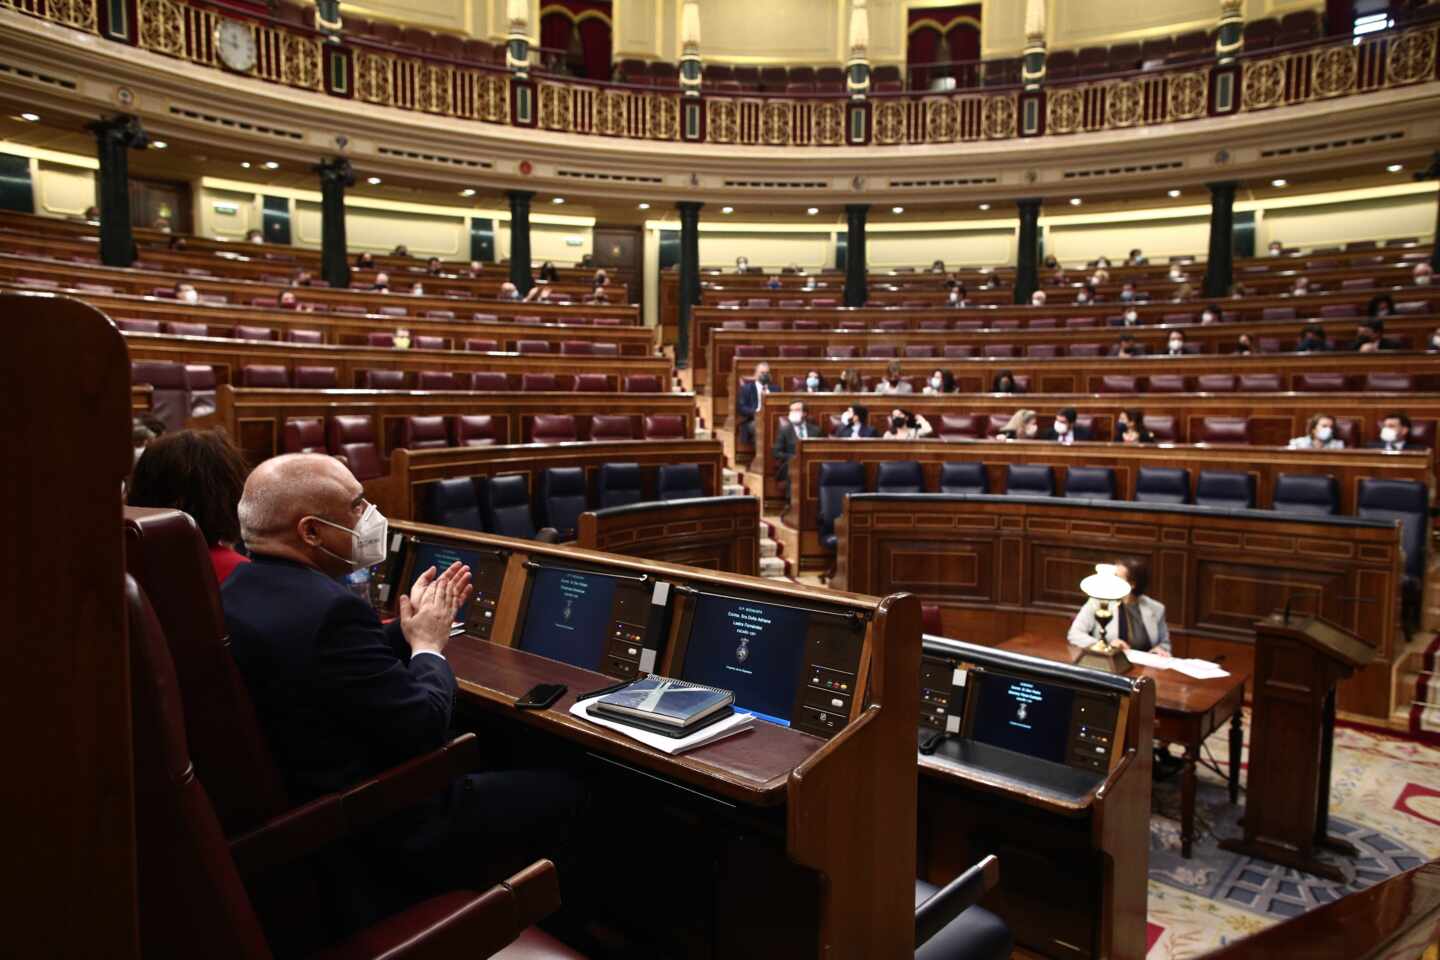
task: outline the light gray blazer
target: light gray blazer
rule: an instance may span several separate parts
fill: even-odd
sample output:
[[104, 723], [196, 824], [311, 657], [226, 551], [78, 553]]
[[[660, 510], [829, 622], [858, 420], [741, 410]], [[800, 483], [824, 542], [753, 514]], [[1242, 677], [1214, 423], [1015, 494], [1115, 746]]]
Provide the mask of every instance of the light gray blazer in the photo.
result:
[[[1171, 648], [1164, 604], [1146, 595], [1142, 595], [1138, 601], [1141, 618], [1151, 639], [1152, 650], [1162, 649], [1169, 653]], [[1075, 617], [1069, 629], [1068, 639], [1071, 644], [1088, 646], [1094, 643], [1097, 623], [1095, 616], [1095, 601], [1088, 600]], [[1112, 617], [1106, 628], [1106, 639], [1113, 642], [1119, 639], [1119, 616]]]

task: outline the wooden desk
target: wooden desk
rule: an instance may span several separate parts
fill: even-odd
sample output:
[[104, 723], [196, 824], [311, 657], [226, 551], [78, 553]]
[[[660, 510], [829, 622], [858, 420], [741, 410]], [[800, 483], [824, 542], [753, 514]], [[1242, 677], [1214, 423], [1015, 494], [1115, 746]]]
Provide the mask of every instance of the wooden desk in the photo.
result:
[[[1243, 742], [1242, 711], [1247, 674], [1231, 671], [1231, 676], [1214, 680], [1196, 680], [1175, 672], [1134, 665], [1128, 675], [1153, 679], [1156, 688], [1155, 735], [1158, 740], [1183, 744], [1185, 751], [1182, 775], [1181, 820], [1182, 856], [1189, 859], [1194, 838], [1196, 767], [1203, 742], [1229, 720], [1229, 770], [1228, 785], [1231, 805], [1239, 801], [1239, 775]], [[1078, 647], [1070, 644], [1064, 636], [1026, 632], [1000, 645], [1014, 652], [1060, 662], [1072, 662]]]
[[702, 498], [639, 503], [582, 513], [578, 519], [577, 544], [585, 548], [650, 558], [702, 568], [754, 576], [759, 574], [759, 543], [760, 501], [752, 496], [715, 496]]

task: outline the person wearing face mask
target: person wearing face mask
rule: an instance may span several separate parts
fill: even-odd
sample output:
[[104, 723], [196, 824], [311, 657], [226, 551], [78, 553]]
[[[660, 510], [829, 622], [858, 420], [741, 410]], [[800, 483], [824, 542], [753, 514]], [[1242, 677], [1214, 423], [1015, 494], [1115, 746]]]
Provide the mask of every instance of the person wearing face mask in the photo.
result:
[[996, 435], [1000, 438], [1009, 440], [1036, 439], [1039, 433], [1037, 414], [1033, 409], [1018, 409]]
[[174, 288], [174, 296], [178, 301], [191, 304], [197, 303], [199, 299], [198, 291], [193, 284], [182, 282], [177, 282]]
[[1357, 352], [1375, 352], [1385, 347], [1383, 335], [1384, 321], [1379, 315], [1369, 318], [1357, 325], [1355, 338], [1350, 347]]
[[1180, 330], [1172, 330], [1168, 336], [1167, 345], [1167, 355], [1172, 356], [1182, 356], [1187, 353], [1186, 346], [1186, 340], [1184, 332]]
[[1223, 322], [1223, 313], [1221, 309], [1218, 305], [1212, 303], [1206, 305], [1201, 314], [1199, 323], [1205, 325]]
[[1297, 352], [1324, 352], [1330, 349], [1323, 327], [1318, 324], [1307, 324], [1303, 329], [1296, 348]]
[[1416, 264], [1412, 271], [1412, 277], [1413, 283], [1417, 286], [1429, 286], [1432, 282], [1434, 269], [1430, 263], [1422, 261]]
[[908, 394], [914, 392], [912, 384], [901, 377], [902, 369], [901, 363], [897, 360], [892, 360], [887, 366], [886, 377], [876, 385], [874, 392], [878, 394]]
[[954, 375], [950, 371], [938, 370], [933, 371], [922, 392], [933, 395], [954, 393], [956, 389]]
[[1125, 333], [1120, 335], [1117, 345], [1114, 349], [1114, 355], [1123, 358], [1132, 358], [1145, 355], [1145, 347], [1135, 339], [1133, 334]]
[[813, 393], [826, 392], [827, 390], [823, 376], [816, 370], [812, 370], [807, 372], [804, 382], [804, 392]]
[[1248, 334], [1243, 333], [1238, 336], [1234, 352], [1239, 355], [1249, 355], [1253, 353], [1253, 349], [1251, 339]]
[[891, 413], [889, 428], [883, 436], [887, 439], [913, 440], [929, 437], [934, 434], [933, 428], [923, 416], [896, 407]]
[[1155, 442], [1155, 437], [1145, 428], [1143, 411], [1138, 408], [1128, 408], [1123, 410], [1117, 419], [1116, 436], [1119, 441], [1126, 444], [1147, 444]]
[[1416, 449], [1423, 449], [1423, 445], [1414, 443], [1410, 441], [1411, 422], [1407, 414], [1398, 411], [1387, 414], [1381, 422], [1381, 428], [1378, 440], [1367, 443], [1366, 448], [1379, 449], [1389, 452], [1397, 452]]
[[1310, 291], [1310, 283], [1307, 276], [1302, 275], [1295, 278], [1291, 293], [1292, 296], [1302, 296], [1307, 295]]
[[1134, 284], [1129, 281], [1125, 281], [1122, 286], [1119, 296], [1119, 300], [1123, 303], [1132, 303], [1137, 300], [1137, 296]]
[[789, 465], [798, 450], [799, 441], [823, 436], [816, 422], [809, 418], [807, 405], [802, 401], [795, 401], [790, 406], [785, 420], [781, 423], [772, 448], [775, 479], [781, 484], [784, 498], [788, 505], [790, 499], [789, 480]]
[[740, 256], [736, 258], [736, 274], [743, 274], [749, 271], [749, 267], [748, 258], [744, 256]]
[[1325, 413], [1316, 413], [1309, 418], [1306, 434], [1289, 440], [1289, 449], [1344, 449], [1344, 441], [1335, 436], [1335, 417]]
[[1045, 290], [1036, 290], [1031, 294], [1030, 303], [1031, 306], [1045, 306], [1048, 298]]
[[1090, 284], [1085, 284], [1076, 294], [1075, 305], [1082, 306], [1091, 305], [1097, 302], [1098, 298], [1094, 287]]
[[1139, 318], [1138, 311], [1133, 302], [1125, 305], [1124, 312], [1117, 318], [1112, 317], [1110, 321], [1112, 325], [1131, 327], [1139, 325]]
[[1280, 241], [1276, 240], [1277, 241], [1271, 241], [1268, 247], [1268, 255], [1272, 257], [1277, 257], [1283, 254], [1283, 246]]
[[1063, 445], [1069, 445], [1079, 441], [1089, 441], [1090, 433], [1088, 428], [1078, 423], [1078, 415], [1076, 409], [1072, 407], [1067, 407], [1059, 410], [1055, 417], [1053, 426], [1046, 431], [1041, 438], [1047, 440], [1057, 442]]
[[1428, 342], [1427, 351], [1432, 352], [1440, 351], [1440, 328], [1437, 328], [1431, 335]]
[[842, 413], [839, 426], [834, 433], [833, 437], [846, 439], [878, 437], [877, 431], [868, 424], [869, 413], [867, 408], [863, 405], [855, 404], [848, 408]]
[[769, 363], [762, 361], [756, 365], [752, 379], [742, 384], [737, 399], [736, 409], [737, 417], [737, 437], [746, 445], [753, 445], [755, 436], [754, 419], [763, 406], [765, 394], [773, 390]]
[[[457, 562], [442, 571], [430, 566], [399, 599], [397, 621], [384, 626], [370, 603], [339, 580], [353, 570], [386, 560], [389, 526], [348, 469], [329, 455], [295, 454], [266, 459], [248, 477], [238, 508], [239, 527], [252, 559], [232, 572], [220, 591], [231, 650], [292, 803], [298, 804], [344, 789], [441, 746], [449, 739], [458, 687], [445, 653], [454, 615], [471, 595], [471, 570]], [[510, 771], [464, 775], [416, 807], [390, 818], [354, 848], [365, 868], [357, 876], [379, 869], [389, 883], [436, 875], [483, 880], [483, 873], [519, 853], [534, 855], [551, 842], [550, 830], [564, 831], [580, 811], [580, 794], [568, 776], [547, 771]]]
[[1013, 373], [1009, 370], [1001, 370], [996, 376], [992, 386], [992, 392], [997, 393], [1016, 394], [1024, 392], [1018, 383]]
[[1127, 261], [1127, 265], [1132, 266], [1144, 266], [1148, 265], [1148, 258], [1144, 256], [1141, 250], [1137, 248], [1131, 250]]

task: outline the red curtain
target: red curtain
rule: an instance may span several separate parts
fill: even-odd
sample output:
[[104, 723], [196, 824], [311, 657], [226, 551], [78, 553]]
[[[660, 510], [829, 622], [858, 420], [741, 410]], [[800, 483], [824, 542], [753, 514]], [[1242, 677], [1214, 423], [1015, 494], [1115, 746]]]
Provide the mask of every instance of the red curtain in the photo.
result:
[[544, 49], [543, 60], [547, 70], [601, 81], [610, 79], [612, 42], [610, 0], [546, 0], [542, 7], [547, 11], [541, 17], [540, 44]]
[[[978, 61], [980, 57], [980, 28], [982, 6], [976, 3], [939, 8], [921, 8], [908, 10], [907, 65], [910, 89], [926, 89], [934, 77], [953, 76], [959, 86], [972, 86], [975, 82], [973, 67], [958, 65]], [[946, 61], [956, 66], [941, 66], [925, 67], [917, 65]]]

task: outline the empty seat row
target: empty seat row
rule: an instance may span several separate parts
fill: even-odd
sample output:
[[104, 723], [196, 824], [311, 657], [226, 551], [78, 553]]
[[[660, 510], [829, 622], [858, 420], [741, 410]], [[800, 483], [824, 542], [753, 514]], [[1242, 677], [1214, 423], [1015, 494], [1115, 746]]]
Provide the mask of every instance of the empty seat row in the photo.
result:
[[[612, 376], [601, 373], [560, 374], [527, 372], [509, 373], [494, 371], [415, 371], [367, 369], [359, 372], [356, 385], [362, 389], [385, 390], [472, 391], [581, 392], [613, 392], [615, 380]], [[241, 366], [236, 378], [236, 385], [249, 388], [275, 388], [330, 389], [340, 386], [336, 367], [297, 365], [293, 370], [283, 365], [257, 364]], [[623, 393], [660, 393], [660, 378], [653, 375], [625, 375], [619, 381]]]
[[[552, 443], [585, 441], [600, 442], [632, 440], [686, 440], [684, 416], [675, 414], [644, 415], [612, 414], [594, 414], [583, 420], [571, 414], [537, 414], [530, 421], [529, 439], [537, 443]], [[494, 416], [486, 415], [426, 415], [407, 417], [400, 421], [393, 445], [413, 449], [487, 445], [506, 442]]]
[[298, 328], [281, 331], [268, 327], [249, 325], [226, 326], [184, 321], [162, 321], [134, 318], [119, 318], [114, 322], [122, 332], [204, 337], [258, 341], [271, 341], [282, 340], [293, 343], [318, 344], [324, 342], [323, 333], [319, 330]]
[[337, 415], [324, 418], [288, 418], [283, 425], [283, 453], [327, 453], [345, 462], [357, 480], [363, 482], [383, 475], [388, 472], [378, 443], [373, 418], [365, 414]]
[[[563, 355], [590, 356], [619, 356], [620, 350], [618, 343], [571, 340], [557, 342], [541, 339], [518, 339], [513, 352], [524, 354], [546, 354], [559, 353]], [[450, 338], [424, 335], [410, 335], [407, 347], [414, 349], [453, 350], [453, 342]], [[498, 340], [484, 338], [467, 338], [464, 342], [464, 349], [468, 351], [488, 352], [505, 351], [505, 345]], [[396, 334], [387, 332], [372, 332], [367, 334], [367, 345], [377, 347], [395, 347]]]
[[[645, 498], [643, 470], [637, 462], [602, 464], [596, 472], [595, 493], [591, 494], [584, 466], [550, 467], [541, 472], [534, 510], [526, 475], [516, 474], [487, 477], [450, 478], [430, 484], [425, 499], [425, 521], [439, 525], [529, 539], [537, 538], [536, 515], [543, 526], [554, 530], [559, 540], [574, 539], [580, 514], [593, 507], [602, 509], [642, 502]], [[660, 465], [656, 475], [655, 499], [663, 501], [706, 496], [698, 463]]]

